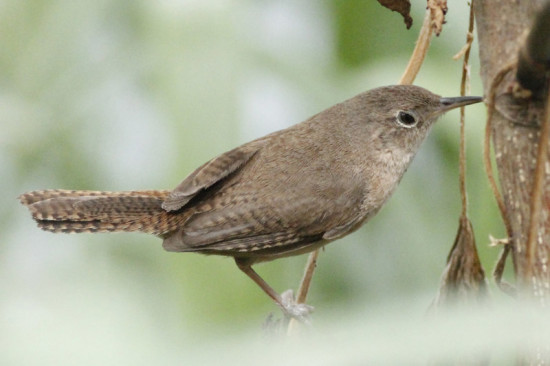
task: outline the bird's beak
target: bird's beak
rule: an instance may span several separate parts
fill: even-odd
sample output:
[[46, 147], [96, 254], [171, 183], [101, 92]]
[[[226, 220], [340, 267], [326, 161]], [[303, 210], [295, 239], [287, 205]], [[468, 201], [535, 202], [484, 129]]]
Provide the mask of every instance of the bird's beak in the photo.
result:
[[442, 114], [452, 109], [458, 108], [464, 106], [481, 102], [483, 99], [482, 97], [474, 96], [463, 96], [459, 97], [454, 97], [448, 98], [444, 97], [440, 98], [440, 107], [437, 114]]
[[440, 116], [450, 110], [472, 104], [479, 103], [484, 99], [482, 97], [474, 96], [462, 96], [460, 97], [441, 97], [439, 101], [439, 108], [432, 111], [428, 118], [436, 118]]

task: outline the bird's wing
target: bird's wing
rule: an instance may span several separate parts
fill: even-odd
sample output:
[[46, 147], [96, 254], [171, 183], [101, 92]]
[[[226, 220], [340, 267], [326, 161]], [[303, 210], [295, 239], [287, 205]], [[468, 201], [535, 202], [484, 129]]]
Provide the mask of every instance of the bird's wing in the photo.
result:
[[[363, 196], [359, 191], [346, 193], [346, 201], [332, 200], [317, 195], [299, 196], [293, 192], [300, 191], [289, 188], [285, 195], [273, 198], [248, 194], [243, 189], [243, 195], [228, 193], [231, 197], [231, 202], [223, 202], [224, 206], [218, 206], [215, 200], [206, 204], [210, 210], [203, 212], [197, 212], [190, 217], [176, 234], [165, 239], [164, 248], [171, 251], [238, 252], [277, 252], [293, 250], [306, 244], [323, 240], [332, 240], [349, 232], [363, 217], [359, 209]], [[223, 201], [223, 195], [218, 200]]]
[[197, 169], [183, 180], [170, 194], [162, 204], [162, 208], [167, 211], [176, 211], [182, 208], [197, 194], [242, 168], [256, 153], [263, 145], [260, 140], [255, 142], [243, 145], [227, 152], [209, 161]]
[[331, 228], [330, 230], [325, 231], [323, 235], [323, 239], [328, 240], [334, 240], [342, 237], [352, 232], [360, 225], [366, 220], [367, 215], [358, 214], [341, 224]]
[[205, 192], [189, 206], [188, 215], [177, 230], [164, 237], [163, 247], [170, 251], [226, 252], [271, 250], [276, 252], [289, 251], [312, 242], [322, 240], [325, 233], [330, 233], [326, 240], [332, 240], [355, 228], [364, 216], [365, 182], [353, 171], [342, 166], [337, 171], [333, 165], [319, 163], [319, 155], [324, 152], [311, 141], [308, 129], [289, 136], [283, 132], [252, 142], [218, 157], [199, 168], [181, 183], [164, 203], [164, 209], [172, 211], [181, 209], [200, 192]]

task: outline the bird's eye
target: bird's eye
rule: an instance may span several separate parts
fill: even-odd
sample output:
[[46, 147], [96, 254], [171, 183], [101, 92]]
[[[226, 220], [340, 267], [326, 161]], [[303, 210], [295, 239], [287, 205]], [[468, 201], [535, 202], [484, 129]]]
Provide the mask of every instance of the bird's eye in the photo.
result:
[[418, 123], [418, 119], [416, 115], [412, 112], [408, 111], [399, 111], [396, 117], [398, 124], [406, 128], [409, 128], [413, 127]]

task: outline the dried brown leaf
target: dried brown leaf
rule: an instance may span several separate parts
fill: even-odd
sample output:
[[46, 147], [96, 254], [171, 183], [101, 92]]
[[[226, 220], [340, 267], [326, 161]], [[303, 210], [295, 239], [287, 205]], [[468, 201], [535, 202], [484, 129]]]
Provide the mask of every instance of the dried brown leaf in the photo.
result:
[[448, 9], [446, 0], [427, 0], [427, 7], [430, 11], [431, 19], [431, 25], [434, 32], [438, 37], [441, 32], [443, 25], [445, 22], [445, 15]]
[[441, 280], [439, 291], [433, 305], [436, 308], [463, 303], [482, 303], [488, 297], [488, 292], [485, 274], [478, 256], [473, 230], [470, 220], [465, 216], [461, 216], [459, 223], [459, 227], [455, 241], [447, 260], [447, 264]]
[[408, 30], [412, 26], [413, 20], [410, 14], [410, 10], [411, 6], [409, 0], [377, 0], [381, 5], [391, 10], [400, 13], [403, 17]]

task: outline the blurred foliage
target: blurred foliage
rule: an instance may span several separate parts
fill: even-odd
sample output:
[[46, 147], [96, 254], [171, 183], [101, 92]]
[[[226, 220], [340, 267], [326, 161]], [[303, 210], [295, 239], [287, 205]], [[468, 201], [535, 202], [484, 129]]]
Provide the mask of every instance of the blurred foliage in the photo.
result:
[[[226, 335], [236, 342], [247, 333], [257, 334], [267, 313], [279, 311], [228, 258], [164, 253], [157, 238], [135, 234], [64, 236], [40, 232], [14, 198], [25, 190], [48, 188], [119, 190], [174, 187], [193, 169], [211, 157], [248, 140], [298, 122], [327, 107], [367, 89], [397, 81], [405, 67], [421, 23], [423, 8], [413, 3], [414, 26], [407, 32], [399, 15], [381, 7], [377, 2], [356, 0], [319, 2], [297, 1], [143, 1], [25, 0], [0, 2], [0, 122], [0, 166], [3, 193], [0, 197], [0, 278], [1, 364], [90, 363], [148, 363], [179, 359], [200, 360], [200, 355], [191, 347]], [[421, 317], [435, 292], [456, 231], [460, 209], [458, 189], [458, 113], [450, 113], [436, 126], [389, 204], [360, 232], [328, 246], [321, 254], [309, 301], [317, 310], [313, 320], [329, 326], [342, 314], [364, 317], [377, 316], [376, 322], [403, 312]], [[503, 232], [481, 165], [484, 106], [468, 108], [468, 185], [471, 216], [485, 269], [490, 272], [498, 250], [486, 247], [488, 234], [500, 236]], [[452, 5], [443, 34], [435, 40], [416, 84], [452, 97], [458, 93], [461, 65], [450, 58], [465, 42], [467, 2]], [[304, 255], [258, 266], [258, 271], [278, 290], [297, 286], [306, 259]], [[472, 70], [473, 94], [481, 93], [475, 61]]]

